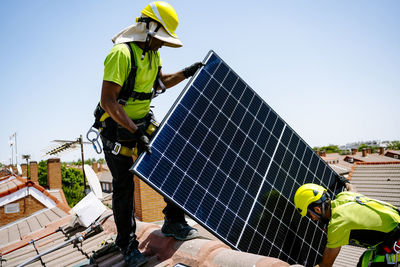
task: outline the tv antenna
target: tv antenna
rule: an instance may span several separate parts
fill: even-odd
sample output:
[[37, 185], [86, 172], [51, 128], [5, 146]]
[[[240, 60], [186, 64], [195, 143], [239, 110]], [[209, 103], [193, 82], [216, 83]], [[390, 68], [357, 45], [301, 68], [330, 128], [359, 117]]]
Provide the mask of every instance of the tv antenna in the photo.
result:
[[82, 135], [80, 135], [80, 137], [75, 140], [53, 140], [53, 142], [61, 143], [61, 145], [52, 149], [44, 154], [47, 155], [58, 155], [64, 152], [65, 152], [78, 148], [80, 145], [81, 151], [82, 170], [84, 182], [84, 193], [86, 194], [87, 189], [86, 184], [86, 177], [84, 167], [84, 154], [83, 145], [86, 144], [93, 144], [90, 142], [83, 141]]

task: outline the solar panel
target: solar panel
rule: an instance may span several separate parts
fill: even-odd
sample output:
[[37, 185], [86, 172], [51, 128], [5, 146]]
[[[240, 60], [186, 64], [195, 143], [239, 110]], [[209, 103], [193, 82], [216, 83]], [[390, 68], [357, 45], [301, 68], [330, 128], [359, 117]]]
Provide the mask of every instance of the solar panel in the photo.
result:
[[163, 121], [151, 143], [153, 154], [140, 156], [132, 169], [139, 177], [155, 189], [184, 209], [187, 214], [231, 247], [241, 251], [279, 258], [291, 264], [299, 263], [308, 266], [314, 266], [320, 258], [327, 239], [322, 228], [307, 218], [303, 218], [296, 212], [293, 202], [294, 194], [298, 187], [307, 182], [311, 182], [324, 185], [333, 196], [343, 188], [336, 188], [335, 181], [337, 175], [262, 98], [253, 91], [215, 52], [210, 51], [204, 61], [206, 65], [191, 79]]

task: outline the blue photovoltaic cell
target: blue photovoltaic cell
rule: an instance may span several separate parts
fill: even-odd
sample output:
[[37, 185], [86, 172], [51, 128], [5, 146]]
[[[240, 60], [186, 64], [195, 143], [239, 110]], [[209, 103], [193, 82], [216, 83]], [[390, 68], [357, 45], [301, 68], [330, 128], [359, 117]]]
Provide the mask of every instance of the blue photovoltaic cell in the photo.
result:
[[140, 178], [184, 209], [186, 213], [234, 249], [279, 258], [291, 264], [299, 263], [308, 266], [314, 266], [320, 258], [326, 241], [324, 233], [320, 226], [306, 218], [302, 218], [295, 210], [293, 202], [294, 193], [299, 186], [307, 182], [317, 183], [326, 186], [332, 195], [340, 191], [335, 184], [336, 174], [250, 87], [214, 52], [210, 51], [204, 62], [205, 66], [193, 77], [167, 115], [151, 142], [153, 154], [140, 156], [132, 169]]

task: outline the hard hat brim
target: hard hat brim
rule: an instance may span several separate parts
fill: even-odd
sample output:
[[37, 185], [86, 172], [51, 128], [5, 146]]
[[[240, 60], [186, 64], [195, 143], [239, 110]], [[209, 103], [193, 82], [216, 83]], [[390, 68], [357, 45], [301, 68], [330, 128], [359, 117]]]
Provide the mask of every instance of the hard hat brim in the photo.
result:
[[[136, 41], [141, 42], [145, 42], [147, 35], [145, 23], [139, 22], [139, 23], [129, 26], [121, 31], [112, 38], [112, 40], [115, 44]], [[179, 38], [176, 38], [168, 34], [163, 27], [160, 27], [154, 36], [156, 38], [160, 40], [165, 42], [164, 46], [173, 47], [182, 47], [183, 45]], [[154, 31], [157, 26], [156, 23], [151, 23], [150, 31]]]

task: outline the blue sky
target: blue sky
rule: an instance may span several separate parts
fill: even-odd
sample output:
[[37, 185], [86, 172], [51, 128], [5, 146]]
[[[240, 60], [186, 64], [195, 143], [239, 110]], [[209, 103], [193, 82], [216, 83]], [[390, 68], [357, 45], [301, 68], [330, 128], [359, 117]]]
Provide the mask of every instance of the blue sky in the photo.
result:
[[[174, 72], [196, 61], [202, 60], [211, 48], [215, 51], [310, 145], [344, 144], [349, 142], [375, 139], [384, 140], [400, 140], [400, 120], [398, 115], [400, 90], [400, 2], [395, 0], [375, 1], [370, 0], [306, 1], [204, 1], [169, 1], [177, 11], [180, 21], [177, 33], [185, 45], [181, 48], [161, 48], [164, 73]], [[1, 100], [0, 162], [7, 163], [11, 154], [8, 141], [10, 133], [17, 132], [18, 154], [31, 154], [33, 159], [39, 161], [54, 139], [75, 139], [81, 134], [85, 135], [93, 121], [92, 112], [99, 99], [103, 70], [103, 61], [112, 46], [111, 38], [123, 28], [132, 23], [149, 1], [115, 1], [89, 0], [85, 1], [3, 0], [0, 4], [1, 67], [0, 92]], [[184, 82], [154, 100], [156, 117], [161, 121], [187, 82]], [[79, 150], [61, 156], [62, 160], [79, 159]], [[86, 158], [98, 157], [90, 146], [85, 146]]]

